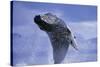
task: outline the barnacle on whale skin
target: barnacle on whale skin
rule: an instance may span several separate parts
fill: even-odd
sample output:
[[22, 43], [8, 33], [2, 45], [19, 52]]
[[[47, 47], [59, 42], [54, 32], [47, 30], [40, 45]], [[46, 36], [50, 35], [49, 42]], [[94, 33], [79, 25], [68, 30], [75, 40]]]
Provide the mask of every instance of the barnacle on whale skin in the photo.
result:
[[73, 35], [71, 30], [70, 29], [64, 22], [64, 21], [57, 17], [57, 16], [50, 13], [45, 13], [47, 14], [40, 15], [36, 15], [34, 18], [35, 23], [39, 26], [39, 28], [47, 33], [50, 39], [53, 50], [53, 55], [54, 63], [56, 64], [61, 63], [64, 59], [67, 53], [69, 45], [73, 45], [71, 46], [77, 50], [79, 50], [77, 48], [75, 38], [77, 38], [73, 36], [75, 35]]

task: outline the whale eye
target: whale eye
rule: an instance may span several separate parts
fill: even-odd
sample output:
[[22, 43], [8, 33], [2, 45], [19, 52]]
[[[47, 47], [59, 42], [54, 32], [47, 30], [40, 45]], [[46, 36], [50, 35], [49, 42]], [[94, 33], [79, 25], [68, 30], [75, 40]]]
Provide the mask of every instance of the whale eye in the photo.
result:
[[76, 39], [76, 36], [73, 37]]

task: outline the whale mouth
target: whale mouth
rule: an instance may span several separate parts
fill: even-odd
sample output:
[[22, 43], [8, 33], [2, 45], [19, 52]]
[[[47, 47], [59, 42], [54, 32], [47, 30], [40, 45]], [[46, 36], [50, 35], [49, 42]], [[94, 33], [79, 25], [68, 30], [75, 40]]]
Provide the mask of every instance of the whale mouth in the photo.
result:
[[40, 15], [36, 15], [34, 18], [34, 22], [38, 25], [41, 26], [41, 20], [42, 22]]
[[41, 30], [50, 31], [51, 31], [51, 25], [47, 23], [47, 22], [42, 19], [40, 15], [36, 15], [34, 18], [34, 22], [38, 25]]

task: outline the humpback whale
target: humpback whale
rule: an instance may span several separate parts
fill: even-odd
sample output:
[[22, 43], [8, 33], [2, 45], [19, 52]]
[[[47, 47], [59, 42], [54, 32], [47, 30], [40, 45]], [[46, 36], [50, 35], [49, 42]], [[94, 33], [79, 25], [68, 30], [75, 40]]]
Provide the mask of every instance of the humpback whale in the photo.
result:
[[47, 13], [42, 15], [37, 15], [34, 17], [34, 21], [39, 27], [39, 28], [47, 33], [49, 38], [50, 39], [53, 50], [53, 54], [54, 64], [58, 64], [62, 62], [64, 59], [68, 50], [68, 48], [71, 44], [74, 49], [78, 50], [76, 44], [75, 38], [76, 38], [72, 33], [69, 27], [65, 24], [63, 20], [59, 18], [55, 15], [54, 15], [51, 13]]

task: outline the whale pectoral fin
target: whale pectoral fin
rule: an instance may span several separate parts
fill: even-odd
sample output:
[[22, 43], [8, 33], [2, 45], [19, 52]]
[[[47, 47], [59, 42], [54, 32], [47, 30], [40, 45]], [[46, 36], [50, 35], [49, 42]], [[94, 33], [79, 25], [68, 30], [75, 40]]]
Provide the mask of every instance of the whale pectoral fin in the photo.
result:
[[74, 49], [78, 50], [76, 40], [75, 41], [74, 37], [71, 36], [71, 42], [70, 43]]

